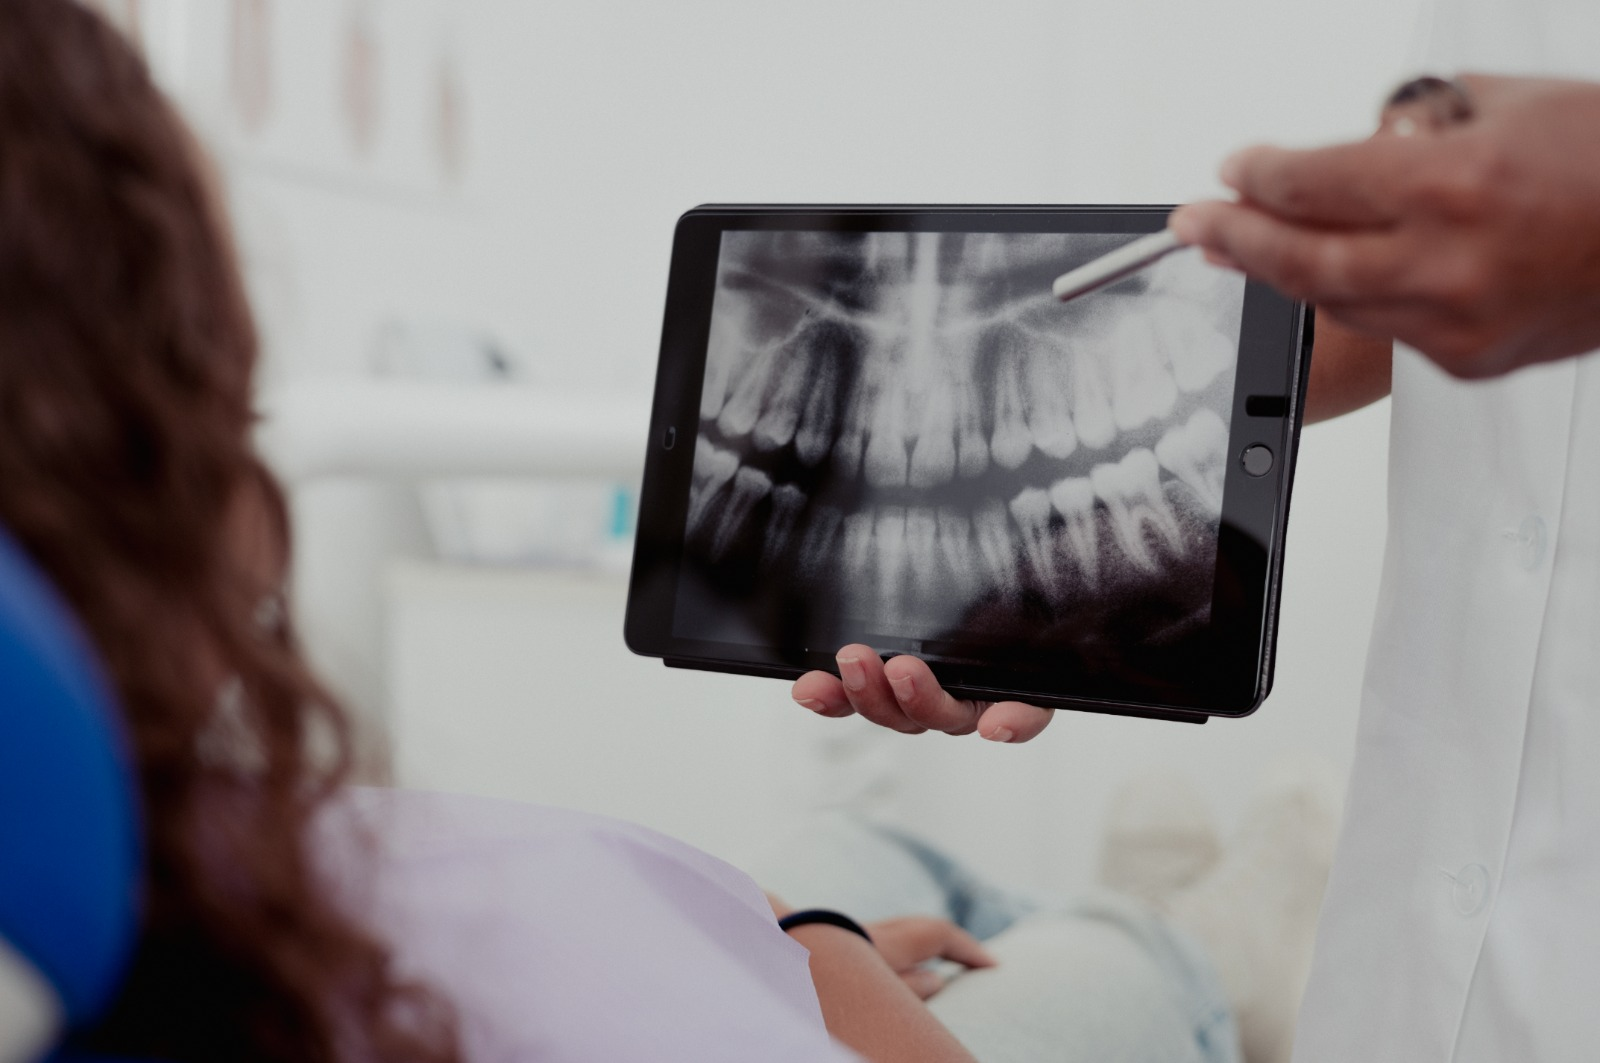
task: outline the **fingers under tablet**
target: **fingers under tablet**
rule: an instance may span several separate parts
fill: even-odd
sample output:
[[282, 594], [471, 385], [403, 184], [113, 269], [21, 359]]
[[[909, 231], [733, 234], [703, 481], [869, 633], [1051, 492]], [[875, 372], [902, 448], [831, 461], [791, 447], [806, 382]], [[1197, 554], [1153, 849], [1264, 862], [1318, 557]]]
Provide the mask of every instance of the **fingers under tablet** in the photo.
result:
[[792, 687], [792, 698], [800, 705], [821, 716], [837, 718], [853, 715], [854, 711], [838, 677], [823, 671], [812, 671], [802, 676]]
[[926, 726], [908, 717], [902, 709], [885, 675], [883, 662], [871, 648], [861, 644], [852, 644], [841, 649], [836, 658], [845, 692], [856, 712], [877, 724], [900, 732], [914, 734], [927, 730]]
[[1014, 701], [991, 704], [982, 714], [977, 726], [980, 736], [992, 741], [1015, 743], [1025, 742], [1037, 736], [1049, 723], [1054, 714], [1052, 711]]
[[885, 665], [869, 647], [854, 644], [839, 650], [840, 673], [852, 683], [849, 689], [840, 677], [820, 670], [805, 674], [791, 687], [794, 701], [821, 716], [837, 718], [859, 713], [876, 724], [909, 734], [934, 728], [956, 736], [976, 731], [987, 740], [1010, 743], [1025, 742], [1037, 736], [1050, 722], [1053, 712], [1019, 702], [989, 703], [955, 698], [942, 688], [924, 661], [910, 656], [895, 657]]
[[939, 730], [954, 735], [968, 734], [977, 728], [979, 717], [987, 703], [956, 699], [943, 689], [925, 662], [909, 655], [892, 658], [883, 668], [900, 709], [909, 720], [926, 728]]

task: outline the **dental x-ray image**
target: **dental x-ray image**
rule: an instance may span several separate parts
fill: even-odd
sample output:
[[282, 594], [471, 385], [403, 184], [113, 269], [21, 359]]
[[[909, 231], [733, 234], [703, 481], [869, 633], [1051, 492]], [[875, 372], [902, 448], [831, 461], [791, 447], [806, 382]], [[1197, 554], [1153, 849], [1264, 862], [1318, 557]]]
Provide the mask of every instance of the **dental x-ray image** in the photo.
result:
[[1057, 645], [1093, 657], [1097, 646], [1168, 643], [1205, 624], [1210, 612], [1244, 282], [1188, 253], [1073, 304], [1051, 298], [1051, 278], [1134, 237], [1126, 234], [742, 231], [722, 235], [696, 443], [675, 632], [689, 638], [823, 646], [829, 638], [942, 641], [961, 645]]

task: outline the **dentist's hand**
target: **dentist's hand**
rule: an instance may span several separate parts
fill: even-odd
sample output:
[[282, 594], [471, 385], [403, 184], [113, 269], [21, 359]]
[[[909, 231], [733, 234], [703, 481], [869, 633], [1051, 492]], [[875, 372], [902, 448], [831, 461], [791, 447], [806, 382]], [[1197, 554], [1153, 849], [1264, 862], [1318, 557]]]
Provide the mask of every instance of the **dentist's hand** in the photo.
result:
[[933, 729], [957, 736], [976, 732], [985, 739], [1001, 742], [1024, 742], [1038, 735], [1050, 721], [1053, 712], [1019, 702], [988, 702], [958, 699], [943, 690], [924, 661], [910, 656], [898, 656], [885, 663], [872, 649], [864, 645], [848, 645], [838, 652], [839, 677], [823, 671], [811, 671], [795, 682], [791, 693], [796, 702], [821, 716], [842, 717], [857, 713], [879, 725], [911, 735]]
[[1436, 128], [1394, 127], [1366, 141], [1305, 152], [1256, 147], [1233, 156], [1224, 166], [1223, 179], [1239, 192], [1239, 203], [1201, 202], [1175, 211], [1170, 225], [1181, 238], [1204, 248], [1208, 256], [1318, 305], [1319, 311], [1361, 332], [1408, 342], [1457, 377], [1483, 377], [1600, 347], [1600, 83], [1472, 76], [1458, 79], [1471, 99], [1473, 117]]

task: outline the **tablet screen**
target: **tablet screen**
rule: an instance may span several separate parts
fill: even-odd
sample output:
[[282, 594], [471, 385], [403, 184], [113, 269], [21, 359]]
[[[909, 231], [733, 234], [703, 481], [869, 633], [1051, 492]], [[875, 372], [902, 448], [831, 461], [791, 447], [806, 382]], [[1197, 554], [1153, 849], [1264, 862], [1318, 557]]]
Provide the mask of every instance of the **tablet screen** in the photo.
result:
[[1139, 235], [1114, 233], [734, 231], [721, 233], [672, 630], [676, 637], [708, 642], [831, 649], [849, 640], [960, 659], [993, 647], [1058, 648], [1090, 665], [1138, 646], [1173, 646], [1210, 621], [1245, 282], [1185, 251], [1113, 287], [1064, 305], [1050, 296], [1052, 278]]

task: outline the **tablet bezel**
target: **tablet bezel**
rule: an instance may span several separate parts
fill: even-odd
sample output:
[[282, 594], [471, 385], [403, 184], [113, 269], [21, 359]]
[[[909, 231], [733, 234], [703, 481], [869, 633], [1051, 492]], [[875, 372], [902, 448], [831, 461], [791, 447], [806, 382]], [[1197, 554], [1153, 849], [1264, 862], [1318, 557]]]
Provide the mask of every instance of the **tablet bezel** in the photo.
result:
[[[1064, 675], [1057, 662], [960, 661], [941, 656], [915, 640], [887, 640], [875, 647], [886, 657], [904, 651], [924, 656], [944, 686], [957, 695], [990, 700], [1020, 699], [1044, 706], [1203, 722], [1209, 715], [1245, 716], [1257, 709], [1271, 688], [1283, 542], [1307, 377], [1312, 324], [1310, 309], [1253, 280], [1246, 285], [1230, 431], [1210, 636], [1187, 653], [1205, 678], [1185, 674], [1182, 683]], [[726, 230], [1017, 232], [1150, 233], [1163, 227], [1171, 206], [709, 206], [687, 211], [676, 226], [625, 624], [625, 641], [636, 654], [663, 658], [668, 665], [792, 679], [812, 669], [836, 670], [832, 647], [778, 647], [696, 641], [672, 634], [721, 235]], [[1277, 460], [1267, 476], [1248, 476], [1237, 457], [1257, 443], [1270, 447]], [[1187, 667], [1175, 658], [1162, 666]]]

